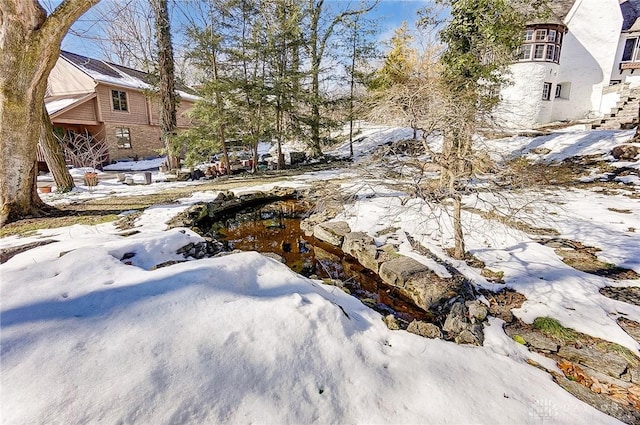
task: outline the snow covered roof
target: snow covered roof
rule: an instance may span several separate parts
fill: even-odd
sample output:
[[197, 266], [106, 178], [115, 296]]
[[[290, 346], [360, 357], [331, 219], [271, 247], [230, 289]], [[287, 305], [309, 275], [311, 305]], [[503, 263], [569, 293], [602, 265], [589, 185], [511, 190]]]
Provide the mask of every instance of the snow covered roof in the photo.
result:
[[53, 97], [45, 99], [45, 105], [47, 112], [50, 116], [70, 107], [70, 106], [79, 104], [87, 100], [91, 97], [95, 96], [95, 93], [84, 93], [76, 95], [61, 97]]
[[[97, 59], [88, 57], [65, 51], [62, 51], [60, 56], [96, 81], [104, 83], [143, 90], [149, 90], [153, 88], [152, 77], [150, 74], [120, 65]], [[194, 90], [182, 84], [176, 83], [177, 93], [183, 98], [188, 100], [195, 101], [199, 99]]]
[[632, 29], [632, 28], [640, 16], [640, 0], [622, 0], [620, 4], [621, 11], [623, 16], [623, 23], [622, 30], [625, 31]]

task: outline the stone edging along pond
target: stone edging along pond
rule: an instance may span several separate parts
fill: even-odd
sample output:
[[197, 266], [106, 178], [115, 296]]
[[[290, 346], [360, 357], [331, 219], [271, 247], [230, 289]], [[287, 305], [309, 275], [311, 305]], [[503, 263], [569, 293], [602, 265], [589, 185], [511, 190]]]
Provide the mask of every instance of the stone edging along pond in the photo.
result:
[[[640, 359], [631, 351], [621, 346], [564, 328], [558, 322], [548, 318], [539, 318], [532, 324], [524, 324], [509, 312], [526, 300], [521, 295], [509, 297], [509, 291], [496, 293], [482, 292], [484, 303], [477, 299], [478, 295], [471, 283], [451, 266], [441, 263], [449, 272], [449, 276], [437, 273], [419, 261], [401, 254], [390, 244], [378, 247], [372, 237], [363, 232], [352, 232], [346, 222], [331, 221], [340, 211], [335, 207], [321, 208], [302, 221], [301, 228], [306, 234], [338, 248], [355, 259], [364, 267], [377, 274], [385, 284], [401, 292], [418, 307], [434, 314], [429, 322], [415, 320], [407, 325], [390, 314], [383, 318], [389, 329], [402, 329], [430, 338], [441, 338], [458, 343], [483, 345], [483, 324], [489, 314], [504, 319], [505, 333], [529, 349], [555, 360], [562, 374], [537, 364], [531, 364], [548, 372], [558, 384], [581, 400], [626, 423], [640, 423]], [[170, 222], [171, 227], [194, 227], [198, 221], [210, 219], [255, 205], [260, 205], [279, 200], [298, 198], [304, 196], [293, 188], [276, 188], [267, 192], [257, 192], [236, 196], [231, 192], [223, 192], [212, 202], [194, 205]], [[200, 246], [185, 247], [179, 251], [186, 257], [200, 258], [214, 255], [222, 250], [217, 241], [209, 239]], [[425, 255], [431, 254], [407, 235], [415, 250]], [[499, 298], [516, 300], [516, 304], [500, 305]]]

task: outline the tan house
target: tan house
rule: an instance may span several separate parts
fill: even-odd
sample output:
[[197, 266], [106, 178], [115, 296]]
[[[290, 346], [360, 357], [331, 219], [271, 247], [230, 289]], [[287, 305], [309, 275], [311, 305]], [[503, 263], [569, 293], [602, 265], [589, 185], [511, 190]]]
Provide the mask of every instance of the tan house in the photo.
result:
[[[160, 137], [159, 101], [151, 96], [152, 90], [149, 74], [119, 65], [63, 51], [49, 77], [45, 103], [56, 133], [61, 136], [79, 134], [87, 135], [98, 143], [105, 143], [108, 148], [108, 161], [129, 158], [142, 158], [158, 157], [163, 146]], [[184, 112], [190, 109], [198, 98], [191, 89], [179, 85], [178, 92], [180, 99], [177, 115], [177, 124], [179, 129], [189, 128], [190, 123]]]

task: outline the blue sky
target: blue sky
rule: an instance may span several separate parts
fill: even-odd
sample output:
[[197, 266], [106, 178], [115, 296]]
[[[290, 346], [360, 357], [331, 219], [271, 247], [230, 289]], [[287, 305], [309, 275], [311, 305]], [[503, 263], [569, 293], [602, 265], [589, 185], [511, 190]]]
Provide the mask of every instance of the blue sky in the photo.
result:
[[[380, 27], [380, 40], [388, 40], [395, 29], [399, 27], [404, 20], [411, 24], [416, 21], [416, 11], [431, 3], [426, 0], [382, 0], [370, 14], [371, 18], [378, 18]], [[103, 18], [100, 13], [100, 7], [109, 3], [112, 0], [102, 0], [100, 4], [81, 17], [62, 43], [62, 48], [77, 53], [98, 58], [102, 56], [99, 48], [94, 39], [98, 35], [96, 29]], [[61, 0], [40, 0], [46, 9], [51, 11]], [[341, 0], [336, 1], [346, 4], [348, 2]], [[130, 0], [134, 1], [147, 1], [145, 0]]]

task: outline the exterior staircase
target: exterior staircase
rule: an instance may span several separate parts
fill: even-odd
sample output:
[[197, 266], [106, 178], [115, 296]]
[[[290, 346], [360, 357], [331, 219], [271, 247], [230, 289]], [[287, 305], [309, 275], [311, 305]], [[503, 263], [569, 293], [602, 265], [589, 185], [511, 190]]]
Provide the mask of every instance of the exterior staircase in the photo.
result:
[[592, 124], [592, 129], [630, 129], [638, 126], [638, 120], [640, 96], [640, 87], [629, 88], [629, 84], [620, 84], [604, 89], [615, 90], [620, 94], [620, 99], [609, 114], [605, 114], [603, 118]]

